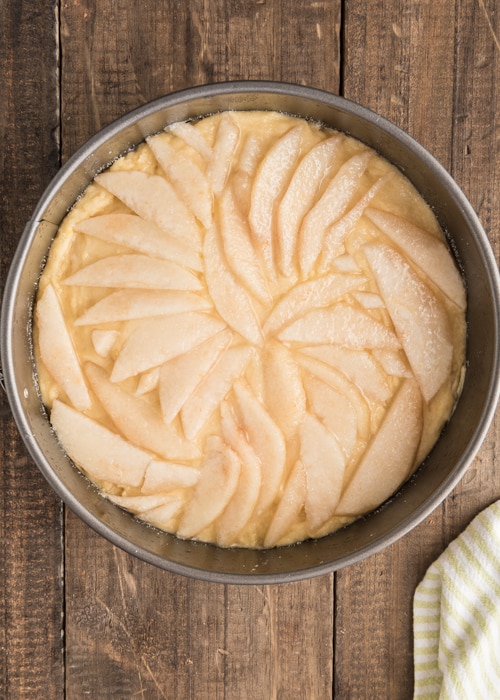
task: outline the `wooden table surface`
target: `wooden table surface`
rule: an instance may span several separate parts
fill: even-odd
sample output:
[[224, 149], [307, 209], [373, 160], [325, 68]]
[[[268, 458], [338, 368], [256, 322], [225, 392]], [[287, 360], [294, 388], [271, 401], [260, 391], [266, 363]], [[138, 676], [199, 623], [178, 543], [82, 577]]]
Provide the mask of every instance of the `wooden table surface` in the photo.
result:
[[[61, 504], [27, 455], [1, 391], [0, 542], [0, 697], [8, 699], [95, 698], [300, 700], [412, 698], [412, 599], [415, 588], [428, 566], [481, 509], [500, 497], [500, 478], [496, 450], [500, 424], [496, 419], [480, 452], [459, 486], [432, 515], [396, 544], [354, 566], [304, 582], [262, 586], [227, 586], [196, 581], [153, 568], [107, 543]], [[0, 199], [2, 287], [23, 226], [46, 185], [64, 161], [94, 132], [134, 107], [172, 91], [197, 84], [236, 79], [277, 79], [309, 85], [345, 96], [379, 112], [415, 137], [452, 173], [478, 213], [497, 255], [500, 243], [500, 6], [497, 0], [168, 0], [2, 0], [0, 7]]]

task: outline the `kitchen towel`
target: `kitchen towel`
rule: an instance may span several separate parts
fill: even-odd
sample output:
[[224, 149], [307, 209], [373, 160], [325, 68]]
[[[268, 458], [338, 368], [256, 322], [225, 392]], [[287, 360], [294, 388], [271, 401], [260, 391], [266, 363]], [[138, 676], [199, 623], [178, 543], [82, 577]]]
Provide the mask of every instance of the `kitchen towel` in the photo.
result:
[[428, 569], [414, 596], [414, 698], [420, 700], [489, 700], [500, 699], [500, 500], [478, 514], [463, 533], [457, 537]]

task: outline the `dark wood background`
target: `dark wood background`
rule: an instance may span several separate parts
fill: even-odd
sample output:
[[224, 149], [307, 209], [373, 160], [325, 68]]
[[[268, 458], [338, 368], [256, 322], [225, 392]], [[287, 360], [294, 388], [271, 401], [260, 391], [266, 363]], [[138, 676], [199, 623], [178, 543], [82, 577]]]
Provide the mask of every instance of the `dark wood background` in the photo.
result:
[[[238, 700], [357, 698], [398, 700], [413, 697], [412, 595], [425, 570], [477, 512], [500, 496], [500, 473], [496, 451], [500, 423], [496, 419], [481, 450], [461, 484], [431, 516], [406, 537], [379, 554], [338, 573], [284, 586], [226, 586], [187, 579], [147, 566], [101, 539], [62, 505], [28, 457], [13, 422], [5, 396], [1, 392], [0, 533], [0, 697], [12, 700], [39, 698], [116, 698]], [[0, 0], [0, 206], [2, 287], [23, 226], [43, 190], [60, 165], [94, 132], [137, 105], [179, 88], [227, 79], [278, 79], [305, 84], [341, 94], [381, 113], [414, 136], [452, 173], [478, 213], [498, 256], [500, 241], [500, 6], [497, 0], [165, 0]]]

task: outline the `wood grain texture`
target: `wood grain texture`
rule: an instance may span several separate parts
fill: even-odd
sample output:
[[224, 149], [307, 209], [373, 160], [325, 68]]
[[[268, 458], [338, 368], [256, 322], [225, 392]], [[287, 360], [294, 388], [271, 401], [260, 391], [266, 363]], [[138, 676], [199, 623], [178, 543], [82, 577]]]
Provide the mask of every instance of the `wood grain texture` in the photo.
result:
[[[41, 697], [49, 699], [62, 697], [64, 676], [62, 627], [63, 613], [62, 544], [62, 506], [27, 455], [11, 415], [5, 394], [0, 392], [0, 698], [19, 700]], [[0, 8], [0, 222], [1, 229], [0, 284], [3, 291], [9, 265], [25, 224], [37, 200], [59, 165], [58, 129], [59, 125], [58, 87], [57, 26], [54, 4], [47, 2], [43, 4], [19, 3], [1, 3]]]
[[[474, 3], [461, 2], [457, 4], [456, 26], [463, 28], [456, 46], [453, 137], [451, 156], [451, 173], [468, 198], [479, 217], [489, 239], [498, 263], [500, 248], [500, 126], [499, 116], [500, 102], [499, 85], [500, 33], [500, 15], [498, 3], [493, 0], [479, 0]], [[442, 504], [445, 536], [447, 540], [456, 536], [481, 508], [497, 500], [500, 495], [500, 478], [497, 449], [500, 423], [497, 410], [496, 418], [473, 465], [450, 498]]]
[[252, 700], [298, 697], [330, 698], [332, 683], [333, 577], [325, 576], [313, 581], [276, 586], [227, 586], [197, 581], [155, 570], [112, 546], [103, 547], [100, 537], [87, 531], [85, 549], [79, 541], [82, 535], [74, 515], [68, 518], [66, 571], [72, 582], [67, 596], [66, 657], [68, 698], [131, 698], [139, 696], [150, 698], [237, 698]]
[[147, 0], [138, 6], [134, 3], [98, 2], [94, 0], [78, 0], [61, 6], [62, 104], [62, 145], [65, 159], [96, 131], [131, 109], [169, 92], [200, 84], [240, 79], [281, 80], [306, 84], [338, 92], [340, 56], [339, 50], [340, 0], [302, 3], [291, 12], [288, 1], [230, 0], [220, 2], [193, 0], [186, 2]]

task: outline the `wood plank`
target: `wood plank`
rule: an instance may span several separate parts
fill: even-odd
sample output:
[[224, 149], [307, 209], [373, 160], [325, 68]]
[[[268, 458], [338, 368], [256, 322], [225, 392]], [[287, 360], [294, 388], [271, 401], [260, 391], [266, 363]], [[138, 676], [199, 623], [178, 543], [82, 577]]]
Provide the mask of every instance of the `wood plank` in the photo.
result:
[[156, 570], [114, 547], [102, 547], [101, 538], [86, 529], [87, 559], [82, 561], [79, 543], [82, 533], [70, 514], [68, 518], [66, 571], [73, 573], [67, 600], [67, 686], [72, 698], [94, 697], [98, 687], [100, 698], [144, 696], [150, 698], [212, 698], [237, 697], [243, 700], [295, 697], [331, 698], [332, 652], [333, 577], [325, 576], [315, 580], [278, 586], [227, 586], [197, 581]]
[[[498, 15], [498, 4], [493, 0], [481, 0], [477, 3], [467, 2], [459, 3], [457, 11], [457, 24], [464, 29], [461, 40], [457, 45], [454, 95], [455, 103], [451, 171], [453, 176], [466, 195], [478, 215], [492, 246], [497, 262], [500, 254], [500, 193], [498, 185], [500, 177], [499, 138], [500, 124], [499, 120], [500, 96], [498, 89], [498, 58], [500, 47], [500, 19]], [[500, 497], [500, 476], [498, 465], [497, 445], [500, 434], [500, 416], [498, 412], [481, 450], [471, 468], [453, 494], [444, 504], [445, 540], [453, 539], [479, 511]]]
[[[187, 579], [160, 571], [116, 549], [93, 533], [71, 513], [66, 514], [66, 622], [67, 663], [66, 692], [70, 698], [97, 697], [200, 698], [236, 697], [258, 699], [298, 697], [330, 698], [332, 693], [333, 575], [287, 586], [226, 586]], [[338, 91], [340, 2], [299, 4], [291, 15], [286, 1], [249, 3], [237, 0], [215, 3], [201, 1], [121, 3], [87, 1], [62, 5], [62, 152], [65, 159], [95, 131], [133, 107], [173, 90], [207, 82], [241, 78], [288, 80]]]
[[[224, 591], [222, 586], [205, 584], [201, 585], [186, 578], [161, 572], [114, 547], [103, 543], [101, 538], [87, 528], [85, 532], [86, 547], [81, 547], [82, 528], [74, 515], [68, 516], [67, 559], [68, 585], [67, 608], [67, 691], [69, 697], [126, 698], [140, 696], [149, 698], [204, 697], [193, 692], [198, 685], [211, 690], [217, 685], [219, 656], [217, 649], [222, 647], [217, 639], [223, 632], [224, 610]], [[219, 697], [211, 692], [206, 697]]]
[[0, 570], [1, 593], [0, 598], [0, 697], [8, 699], [29, 699], [39, 695], [48, 699], [62, 697], [64, 670], [62, 629], [64, 587], [62, 561], [62, 505], [31, 461], [27, 456], [13, 423], [2, 406], [2, 430], [4, 446], [0, 469], [2, 475], [0, 481], [2, 520], [0, 526], [1, 555]]
[[[385, 117], [414, 137], [446, 166], [449, 165], [453, 114], [453, 89], [454, 33], [449, 29], [454, 19], [454, 2], [430, 3], [421, 1], [409, 4], [398, 0], [369, 2], [361, 0], [346, 7], [344, 37], [344, 75], [343, 80], [344, 96], [360, 103]], [[435, 119], [429, 119], [429, 114], [435, 115]]]
[[228, 587], [227, 596], [225, 642], [225, 683], [226, 697], [236, 697], [245, 700], [266, 700], [270, 698], [314, 698], [320, 700], [330, 698], [332, 690], [333, 624], [333, 576], [323, 576], [313, 580], [272, 586]]
[[[494, 33], [494, 3], [482, 2], [405, 3], [394, 0], [390, 2], [361, 2], [346, 5], [344, 95], [375, 109], [410, 133], [449, 169], [462, 187], [484, 223], [494, 247], [498, 252], [498, 159], [490, 155], [498, 151], [495, 135], [498, 131], [498, 92], [495, 87], [495, 57], [498, 53], [498, 34]], [[412, 598], [415, 587], [431, 564], [451, 540], [460, 533], [476, 513], [500, 496], [500, 480], [494, 448], [499, 430], [497, 418], [477, 458], [460, 484], [438, 509], [409, 535], [379, 554], [337, 574], [337, 626], [335, 666], [335, 689], [339, 697], [372, 697], [411, 698], [413, 684]]]
[[184, 2], [147, 0], [138, 7], [133, 3], [123, 7], [114, 3], [98, 3], [93, 0], [63, 5], [61, 12], [62, 72], [62, 145], [65, 159], [95, 132], [129, 110], [169, 92], [204, 83], [241, 79], [281, 80], [306, 84], [337, 92], [339, 84], [339, 63], [340, 1], [324, 3], [304, 3], [291, 14], [286, 1], [250, 3], [236, 0], [212, 3], [195, 0]]
[[[50, 699], [62, 697], [64, 672], [61, 628], [63, 612], [62, 508], [60, 503], [28, 456], [15, 425], [4, 392], [0, 391], [0, 649], [0, 694], [2, 698], [19, 700], [38, 696]], [[9, 265], [23, 229], [38, 198], [59, 164], [58, 129], [57, 31], [53, 3], [39, 5], [4, 3], [0, 7], [0, 54], [2, 70], [0, 76], [0, 101], [2, 117], [0, 121], [0, 218], [2, 229], [2, 253], [0, 263], [0, 289], [4, 287]]]
[[499, 115], [500, 97], [498, 89], [498, 71], [496, 67], [500, 50], [500, 20], [498, 16], [498, 4], [493, 0], [480, 0], [476, 3], [466, 2], [460, 3], [457, 18], [458, 25], [464, 28], [463, 37], [457, 47], [457, 74], [455, 82], [455, 104], [453, 142], [453, 175], [466, 194], [479, 217], [488, 235], [498, 260], [500, 239], [499, 227], [500, 215], [500, 194], [498, 186], [500, 164], [498, 154]]

